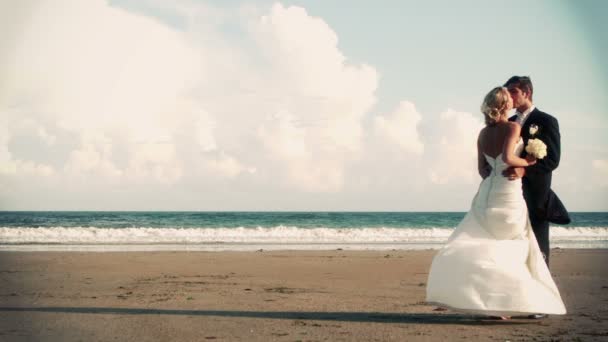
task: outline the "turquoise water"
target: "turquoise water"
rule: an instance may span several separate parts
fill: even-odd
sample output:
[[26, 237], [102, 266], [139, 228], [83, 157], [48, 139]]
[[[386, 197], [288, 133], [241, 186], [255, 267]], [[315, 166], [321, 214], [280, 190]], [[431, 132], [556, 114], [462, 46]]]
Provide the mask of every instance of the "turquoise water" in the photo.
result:
[[[402, 248], [407, 249], [438, 248], [447, 240], [454, 228], [464, 217], [464, 212], [86, 212], [0, 212], [0, 250], [155, 250], [252, 250], [257, 248], [272, 249], [328, 249], [339, 248], [362, 249], [377, 249]], [[602, 212], [571, 213], [573, 221], [569, 226], [553, 226], [551, 230], [552, 246], [567, 248], [608, 248], [608, 213]]]
[[[135, 228], [139, 227], [158, 228], [229, 228], [243, 227], [248, 228], [286, 226], [302, 228], [375, 228], [381, 227], [398, 228], [454, 228], [464, 216], [465, 212], [90, 212], [86, 211], [70, 212], [22, 212], [0, 212], [0, 227], [85, 227], [108, 228]], [[572, 223], [566, 227], [608, 227], [608, 212], [571, 212]]]

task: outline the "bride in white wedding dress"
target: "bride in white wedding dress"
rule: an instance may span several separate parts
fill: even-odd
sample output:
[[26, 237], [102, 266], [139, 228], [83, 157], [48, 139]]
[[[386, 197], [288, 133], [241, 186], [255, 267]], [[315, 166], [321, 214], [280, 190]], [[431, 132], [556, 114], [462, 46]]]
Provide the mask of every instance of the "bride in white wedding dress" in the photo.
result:
[[[470, 210], [456, 228], [446, 244], [433, 259], [427, 284], [427, 302], [457, 310], [492, 316], [505, 316], [539, 314], [565, 314], [566, 310], [558, 290], [544, 261], [531, 226], [525, 201], [523, 197], [521, 179], [510, 180], [501, 175], [502, 171], [510, 166], [524, 167], [536, 163], [532, 156], [524, 159], [518, 157], [523, 148], [519, 124], [508, 121], [507, 114], [512, 107], [512, 100], [506, 88], [497, 87], [487, 95], [482, 106], [487, 126], [480, 132], [478, 141], [479, 171], [483, 178]], [[489, 165], [491, 169], [490, 175], [484, 171]]]

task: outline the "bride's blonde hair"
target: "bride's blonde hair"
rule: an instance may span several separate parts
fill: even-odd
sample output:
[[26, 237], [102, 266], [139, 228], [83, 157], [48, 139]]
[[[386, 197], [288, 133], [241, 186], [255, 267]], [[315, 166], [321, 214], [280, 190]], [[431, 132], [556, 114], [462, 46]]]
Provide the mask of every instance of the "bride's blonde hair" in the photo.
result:
[[497, 123], [503, 115], [505, 115], [508, 110], [509, 94], [507, 88], [499, 86], [491, 90], [485, 97], [483, 102], [481, 106], [481, 111], [484, 115], [486, 125], [493, 125]]

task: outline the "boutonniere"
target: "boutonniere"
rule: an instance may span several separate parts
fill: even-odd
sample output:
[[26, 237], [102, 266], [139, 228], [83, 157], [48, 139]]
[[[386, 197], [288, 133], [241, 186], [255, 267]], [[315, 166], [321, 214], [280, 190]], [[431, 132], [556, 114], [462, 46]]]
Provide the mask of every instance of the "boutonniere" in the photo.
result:
[[530, 136], [533, 136], [538, 132], [539, 128], [536, 124], [531, 124], [529, 128], [529, 132]]

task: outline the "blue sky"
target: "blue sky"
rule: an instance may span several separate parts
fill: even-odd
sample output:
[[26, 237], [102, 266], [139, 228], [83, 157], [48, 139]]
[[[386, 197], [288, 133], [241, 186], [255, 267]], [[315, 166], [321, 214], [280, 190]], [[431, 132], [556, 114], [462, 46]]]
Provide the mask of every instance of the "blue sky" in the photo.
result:
[[[354, 58], [377, 66], [383, 80], [378, 90], [379, 96], [387, 100], [381, 104], [389, 106], [403, 97], [413, 98], [424, 110], [439, 111], [448, 106], [465, 106], [472, 111], [477, 109], [480, 91], [503, 81], [513, 74], [531, 75], [537, 84], [537, 95], [552, 94], [551, 102], [566, 109], [582, 108], [586, 111], [597, 107], [583, 99], [590, 95], [594, 102], [605, 101], [606, 82], [599, 90], [601, 67], [607, 68], [590, 56], [598, 42], [582, 27], [578, 26], [581, 20], [572, 10], [568, 2], [544, 1], [511, 1], [507, 2], [485, 1], [462, 1], [457, 5], [448, 1], [408, 2], [394, 1], [378, 6], [369, 2], [359, 1], [352, 11], [338, 7], [328, 10], [321, 7], [323, 2], [312, 2], [308, 7], [311, 14], [318, 13], [329, 22], [342, 38], [339, 45]], [[581, 90], [574, 93], [575, 99], [566, 99], [557, 95], [567, 84]], [[592, 27], [590, 31], [596, 34], [599, 27]]]
[[559, 118], [562, 134], [562, 162], [554, 177], [554, 188], [572, 211], [608, 210], [608, 113], [608, 69], [601, 57], [608, 53], [605, 19], [608, 5], [601, 1], [426, 1], [297, 1], [142, 1], [27, 2], [2, 5], [4, 38], [0, 50], [6, 60], [0, 74], [6, 81], [0, 85], [0, 118], [4, 135], [0, 142], [0, 209], [131, 210], [388, 210], [419, 211], [466, 210], [479, 182], [475, 172], [474, 141], [483, 120], [478, 107], [486, 92], [515, 74], [532, 76], [537, 107]]

